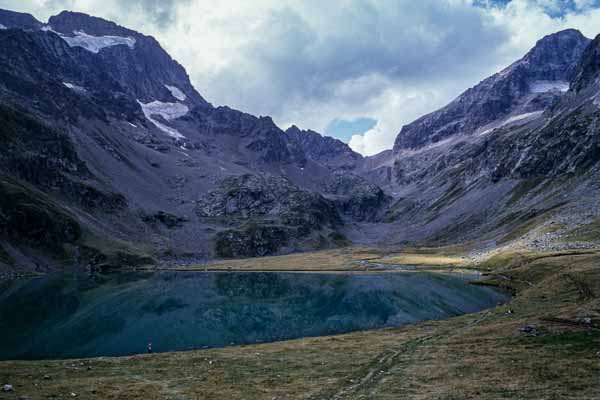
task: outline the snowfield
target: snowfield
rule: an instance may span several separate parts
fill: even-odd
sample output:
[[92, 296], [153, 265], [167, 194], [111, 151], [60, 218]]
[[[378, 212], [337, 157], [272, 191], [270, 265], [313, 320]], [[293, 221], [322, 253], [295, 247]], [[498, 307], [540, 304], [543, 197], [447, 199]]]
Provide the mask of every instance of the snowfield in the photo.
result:
[[86, 89], [80, 86], [72, 84], [67, 82], [63, 82], [63, 85], [72, 90], [79, 92], [86, 92]]
[[479, 137], [487, 134], [498, 128], [503, 127], [514, 122], [526, 119], [540, 116], [544, 111], [534, 111], [536, 112], [525, 113], [517, 115], [511, 116], [505, 120], [498, 123], [498, 122], [493, 123], [486, 126], [486, 129], [478, 133]]
[[565, 81], [535, 81], [530, 84], [530, 89], [532, 93], [544, 93], [548, 92], [555, 91], [565, 92], [569, 90], [569, 83]]
[[9, 29], [7, 27], [1, 24], [0, 25], [0, 30], [4, 30]]
[[164, 103], [159, 101], [155, 101], [145, 104], [138, 100], [138, 102], [142, 108], [145, 117], [150, 121], [158, 128], [172, 137], [177, 139], [186, 138], [175, 129], [167, 126], [152, 117], [157, 115], [160, 116], [166, 120], [169, 121], [179, 118], [185, 115], [189, 112], [189, 108], [185, 105], [178, 103]]
[[531, 117], [540, 115], [544, 112], [542, 111], [537, 111], [533, 112], [527, 113], [512, 116], [502, 123], [501, 127], [502, 126]]
[[185, 101], [187, 97], [180, 89], [174, 86], [166, 85], [165, 86], [171, 93], [173, 97], [180, 101]]
[[[125, 45], [132, 49], [134, 48], [136, 41], [135, 39], [130, 37], [108, 36], [93, 36], [81, 31], [75, 31], [73, 36], [68, 36], [58, 33], [64, 41], [65, 40], [70, 47], [81, 47], [93, 53], [98, 53], [101, 49], [114, 46]], [[44, 30], [53, 30], [49, 27]]]

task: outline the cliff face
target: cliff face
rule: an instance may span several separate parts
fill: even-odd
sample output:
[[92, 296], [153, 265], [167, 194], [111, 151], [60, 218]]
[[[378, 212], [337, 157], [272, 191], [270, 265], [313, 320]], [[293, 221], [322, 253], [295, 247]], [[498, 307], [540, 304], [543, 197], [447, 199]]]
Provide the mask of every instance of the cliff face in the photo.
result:
[[466, 91], [444, 108], [427, 115], [403, 127], [396, 139], [394, 147], [395, 152], [405, 149], [415, 149], [459, 135], [469, 135], [492, 128], [512, 117], [543, 110], [564, 92], [568, 90], [570, 78], [589, 42], [578, 30], [566, 30], [545, 37], [538, 42], [535, 47], [521, 59], [502, 71], [486, 79], [474, 87]]
[[[0, 156], [3, 173], [51, 197], [58, 208], [76, 210], [69, 214], [86, 233], [141, 244], [151, 243], [158, 258], [186, 253], [198, 258], [213, 257], [226, 246], [223, 241], [235, 231], [247, 236], [230, 240], [244, 243], [226, 253], [231, 256], [246, 256], [338, 245], [344, 241], [336, 229], [342, 225], [339, 204], [322, 197], [318, 189], [331, 180], [337, 167], [352, 168], [363, 158], [341, 142], [309, 131], [282, 132], [269, 117], [258, 117], [226, 107], [213, 107], [194, 89], [184, 68], [169, 56], [155, 39], [105, 20], [79, 13], [63, 12], [43, 24], [29, 15], [1, 11], [0, 23], [8, 29], [0, 29], [0, 103], [5, 123], [0, 127], [4, 150]], [[240, 205], [247, 204], [244, 195], [254, 196], [258, 191], [244, 190], [256, 186], [267, 198], [276, 182], [278, 205], [267, 214], [252, 214], [253, 219], [209, 220], [198, 212], [203, 199], [212, 199], [228, 185], [238, 187]], [[251, 241], [265, 242], [261, 234], [273, 229], [286, 231], [280, 236], [291, 238], [272, 246], [256, 245]], [[6, 239], [6, 244], [20, 253], [18, 241]], [[17, 258], [33, 257], [27, 248]]]

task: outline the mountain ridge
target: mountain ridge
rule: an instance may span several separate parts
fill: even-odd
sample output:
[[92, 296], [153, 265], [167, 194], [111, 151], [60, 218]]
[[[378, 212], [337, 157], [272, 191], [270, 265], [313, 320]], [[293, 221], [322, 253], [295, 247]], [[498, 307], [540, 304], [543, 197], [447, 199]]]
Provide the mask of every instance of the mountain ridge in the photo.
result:
[[[63, 12], [44, 25], [13, 13], [0, 13], [0, 22], [19, 27], [0, 30], [0, 115], [7, 123], [0, 131], [17, 155], [0, 157], [6, 188], [19, 186], [37, 205], [48, 195], [53, 205], [40, 211], [78, 224], [78, 237], [63, 235], [50, 253], [29, 239], [20, 241], [13, 230], [0, 235], [0, 254], [10, 254], [7, 270], [39, 270], [66, 263], [101, 268], [148, 262], [174, 264], [203, 261], [216, 257], [249, 257], [345, 246], [351, 243], [373, 246], [401, 246], [412, 243], [445, 244], [471, 239], [483, 247], [500, 242], [514, 245], [513, 235], [527, 225], [524, 245], [534, 247], [536, 227], [572, 215], [580, 224], [597, 215], [582, 217], [581, 208], [596, 201], [593, 182], [599, 160], [596, 127], [596, 40], [591, 41], [572, 29], [544, 37], [521, 59], [466, 92], [444, 108], [419, 119], [403, 128], [394, 149], [372, 157], [363, 157], [341, 141], [293, 126], [283, 132], [269, 117], [257, 117], [225, 106], [213, 107], [192, 87], [185, 69], [164, 51], [156, 40], [107, 21], [79, 13]], [[42, 132], [54, 145], [45, 150], [35, 133]], [[31, 218], [41, 210], [37, 207], [23, 210]], [[55, 168], [55, 175], [38, 174], [48, 168]], [[5, 213], [13, 215], [15, 208], [8, 203]]]
[[584, 37], [579, 31], [568, 29], [547, 36], [539, 40], [534, 47], [521, 59], [464, 92], [446, 106], [426, 115], [403, 127], [396, 139], [394, 145], [395, 152], [405, 149], [414, 149], [449, 138], [457, 134], [468, 135], [494, 121], [515, 113], [521, 114], [545, 109], [556, 97], [552, 91], [564, 91], [569, 88], [564, 86], [572, 73], [579, 58], [590, 40]]

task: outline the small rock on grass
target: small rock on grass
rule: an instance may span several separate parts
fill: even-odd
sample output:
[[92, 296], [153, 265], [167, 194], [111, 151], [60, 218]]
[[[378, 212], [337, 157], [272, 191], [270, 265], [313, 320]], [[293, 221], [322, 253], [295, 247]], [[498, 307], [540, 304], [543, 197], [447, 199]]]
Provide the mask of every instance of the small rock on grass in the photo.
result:
[[533, 325], [525, 325], [519, 329], [519, 331], [528, 335], [535, 336], [537, 336], [538, 332], [538, 329]]
[[3, 387], [2, 391], [6, 393], [10, 392], [13, 392], [14, 390], [13, 386], [9, 384], [5, 384]]

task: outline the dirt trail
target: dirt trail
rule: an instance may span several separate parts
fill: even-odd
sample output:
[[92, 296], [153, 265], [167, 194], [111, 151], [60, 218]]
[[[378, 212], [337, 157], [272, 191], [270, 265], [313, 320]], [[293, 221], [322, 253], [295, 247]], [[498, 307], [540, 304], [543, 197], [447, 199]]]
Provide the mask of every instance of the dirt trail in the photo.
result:
[[[426, 335], [412, 339], [402, 343], [398, 348], [380, 353], [365, 367], [354, 374], [342, 380], [342, 383], [347, 382], [350, 384], [342, 384], [341, 387], [326, 390], [308, 398], [308, 400], [339, 400], [357, 398], [367, 398], [373, 395], [372, 391], [392, 369], [401, 369], [403, 356], [409, 357], [419, 349], [419, 347], [427, 343], [447, 337], [464, 334], [465, 331], [477, 325], [491, 315], [491, 311], [486, 311], [477, 319], [466, 324], [462, 328], [454, 329], [447, 329], [432, 335]], [[404, 362], [405, 366], [409, 366], [409, 362]]]

